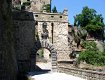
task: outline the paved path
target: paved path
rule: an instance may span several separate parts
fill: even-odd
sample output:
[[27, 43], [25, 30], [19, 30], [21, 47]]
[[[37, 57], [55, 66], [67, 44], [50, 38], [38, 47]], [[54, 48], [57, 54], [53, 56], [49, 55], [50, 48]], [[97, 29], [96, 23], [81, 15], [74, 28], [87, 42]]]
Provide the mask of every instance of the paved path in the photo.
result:
[[52, 62], [41, 63], [43, 62], [37, 62], [36, 65], [42, 69], [43, 69], [47, 70], [45, 69], [51, 70], [51, 66], [52, 68], [51, 63]]
[[33, 75], [29, 78], [31, 78], [31, 80], [86, 80], [84, 79], [70, 75], [63, 73], [50, 73], [52, 72], [48, 73], [40, 74]]
[[51, 62], [45, 63], [43, 63], [37, 62], [37, 66], [38, 66], [42, 69], [44, 70], [42, 71], [40, 71], [30, 72], [28, 76], [30, 76], [30, 80], [86, 80], [84, 79], [70, 75], [63, 73], [52, 72], [48, 71], [51, 70]]

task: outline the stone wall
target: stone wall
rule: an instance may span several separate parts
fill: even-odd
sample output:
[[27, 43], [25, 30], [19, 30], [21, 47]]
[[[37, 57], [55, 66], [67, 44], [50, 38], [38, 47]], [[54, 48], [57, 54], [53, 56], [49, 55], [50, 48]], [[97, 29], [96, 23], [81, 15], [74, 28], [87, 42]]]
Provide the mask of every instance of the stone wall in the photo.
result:
[[35, 23], [34, 19], [33, 14], [34, 13], [28, 12], [14, 11], [13, 14], [13, 24], [15, 28], [15, 36], [14, 34], [15, 38], [15, 50], [17, 59], [19, 72], [26, 72], [30, 70], [30, 55], [32, 50], [34, 46], [35, 38]]
[[[42, 37], [41, 39], [41, 33], [43, 32], [42, 30], [42, 26], [45, 21], [47, 24], [47, 29], [49, 33], [49, 38], [47, 40], [54, 45], [54, 47], [57, 51], [57, 55], [58, 61], [66, 60], [70, 60], [69, 55], [70, 52], [68, 44], [68, 15], [65, 13], [68, 13], [64, 11], [64, 13], [40, 13], [34, 12], [34, 17], [37, 23], [38, 23], [37, 26], [39, 38], [41, 41]], [[53, 29], [53, 33], [52, 31]], [[52, 40], [53, 38], [53, 42]]]
[[0, 80], [16, 80], [17, 70], [17, 65], [15, 53], [14, 48], [14, 36], [13, 38], [14, 30], [13, 32], [14, 28], [12, 25], [12, 20], [11, 15], [12, 17], [11, 12], [11, 1], [13, 0], [0, 0]]
[[79, 69], [73, 68], [59, 67], [58, 70], [60, 72], [69, 74], [75, 76], [83, 78], [87, 80], [105, 80], [105, 73], [101, 72], [94, 71], [86, 70]]
[[[63, 13], [48, 13], [44, 12], [46, 13], [33, 12], [34, 14], [35, 21], [36, 20], [42, 22], [46, 21], [49, 22], [57, 22], [68, 23], [68, 15]], [[64, 9], [64, 11], [65, 11], [65, 10]]]
[[41, 12], [42, 10], [43, 5], [50, 4], [50, 0], [30, 0], [31, 2], [31, 6], [30, 11], [37, 12]]

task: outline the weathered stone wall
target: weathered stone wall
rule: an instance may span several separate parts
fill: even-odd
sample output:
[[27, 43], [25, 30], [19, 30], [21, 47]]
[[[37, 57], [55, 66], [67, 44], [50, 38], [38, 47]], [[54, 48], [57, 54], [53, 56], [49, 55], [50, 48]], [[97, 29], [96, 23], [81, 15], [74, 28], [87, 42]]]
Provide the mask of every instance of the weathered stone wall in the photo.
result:
[[[49, 33], [49, 37], [48, 40], [51, 44], [52, 42], [52, 37], [53, 39], [53, 44], [55, 48], [57, 51], [57, 55], [58, 61], [65, 60], [69, 60], [70, 58], [69, 57], [70, 49], [69, 51], [68, 40], [68, 18], [67, 14], [59, 13], [36, 13], [35, 11], [34, 16], [35, 19], [38, 23], [37, 27], [38, 31], [39, 38], [41, 41], [42, 37], [41, 39], [41, 34], [43, 31], [42, 30], [42, 26], [45, 21], [47, 24], [47, 29]], [[51, 28], [53, 27], [53, 29]], [[53, 32], [51, 31], [53, 30]], [[53, 26], [52, 25], [53, 23]], [[52, 35], [53, 34], [53, 37]]]
[[42, 22], [46, 21], [49, 22], [57, 22], [68, 23], [68, 15], [63, 13], [45, 13], [47, 12], [43, 13], [35, 12], [34, 13], [35, 20]]
[[30, 10], [34, 12], [41, 12], [42, 10], [43, 5], [50, 4], [50, 0], [30, 0], [31, 2], [31, 6]]
[[87, 80], [105, 80], [105, 73], [101, 72], [93, 71], [89, 70], [85, 70], [73, 68], [69, 68], [63, 67], [59, 66], [61, 67], [58, 67], [58, 71], [64, 73], [68, 74], [79, 77], [83, 78]]
[[34, 48], [35, 36], [35, 23], [33, 15], [33, 13], [29, 12], [15, 12], [14, 10], [13, 15], [13, 24], [15, 28], [15, 50], [17, 59], [19, 72], [26, 72], [30, 70], [30, 56], [33, 46]]
[[0, 80], [16, 80], [17, 70], [17, 66], [15, 53], [14, 48], [14, 39], [13, 35], [14, 31], [13, 32], [14, 28], [12, 25], [11, 10], [11, 0], [0, 0]]

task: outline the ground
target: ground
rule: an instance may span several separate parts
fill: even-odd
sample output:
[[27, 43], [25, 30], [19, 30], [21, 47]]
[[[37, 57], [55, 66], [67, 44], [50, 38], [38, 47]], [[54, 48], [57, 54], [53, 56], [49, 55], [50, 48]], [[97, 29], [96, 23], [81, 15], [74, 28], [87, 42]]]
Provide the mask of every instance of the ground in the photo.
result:
[[32, 74], [34, 73], [31, 73], [29, 74], [33, 76], [30, 76], [30, 80], [87, 80], [85, 79], [84, 79], [70, 75], [64, 73], [60, 73], [54, 72], [56, 73], [50, 72], [46, 73], [40, 72], [41, 73], [38, 72], [34, 72], [37, 74], [33, 75]]
[[84, 79], [70, 75], [63, 73], [53, 72], [49, 71], [51, 70], [51, 62], [46, 63], [38, 62], [37, 61], [37, 66], [38, 66], [42, 69], [44, 70], [41, 71], [29, 72], [28, 76], [30, 79], [31, 80], [86, 80]]

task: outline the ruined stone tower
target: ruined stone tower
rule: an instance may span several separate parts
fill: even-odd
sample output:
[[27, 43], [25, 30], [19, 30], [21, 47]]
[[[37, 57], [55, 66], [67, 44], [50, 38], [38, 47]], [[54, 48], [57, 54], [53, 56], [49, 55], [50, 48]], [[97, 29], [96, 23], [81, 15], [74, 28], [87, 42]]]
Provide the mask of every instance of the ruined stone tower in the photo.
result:
[[49, 4], [50, 5], [51, 4], [51, 0], [21, 0], [21, 5], [27, 2], [31, 2], [31, 9], [29, 10], [36, 12], [41, 12], [43, 10], [43, 6]]

